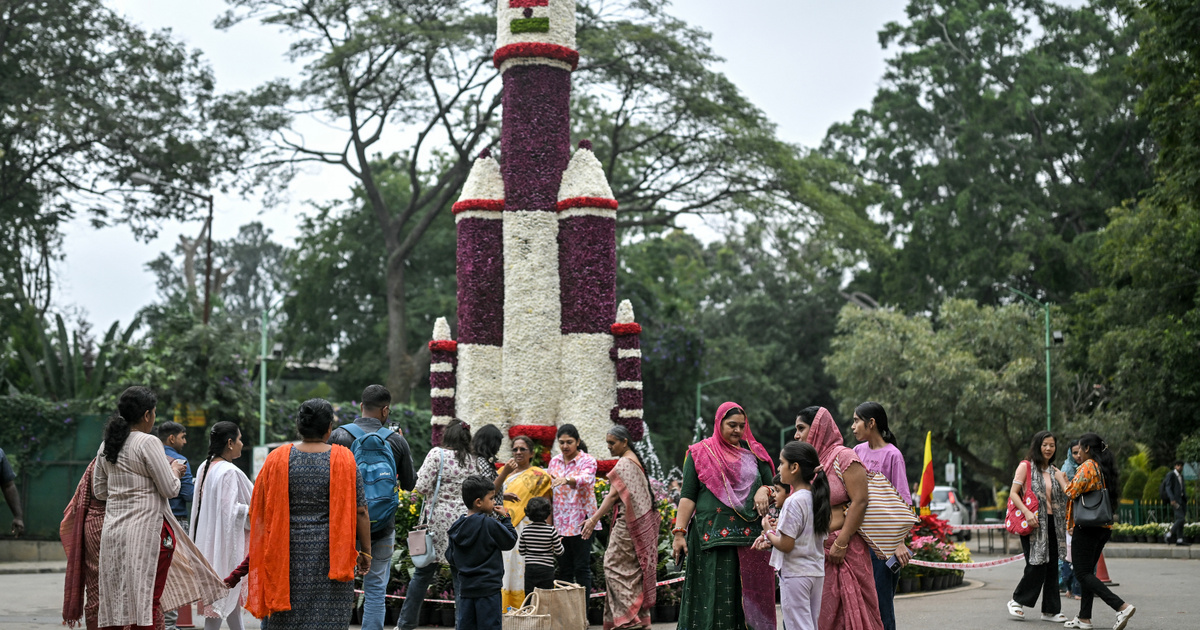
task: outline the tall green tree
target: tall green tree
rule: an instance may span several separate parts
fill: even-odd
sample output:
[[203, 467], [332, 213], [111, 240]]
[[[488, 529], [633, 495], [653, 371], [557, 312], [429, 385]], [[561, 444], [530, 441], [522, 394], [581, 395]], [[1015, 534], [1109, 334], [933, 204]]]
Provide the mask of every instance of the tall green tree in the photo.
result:
[[1160, 463], [1170, 461], [1182, 437], [1200, 431], [1200, 363], [1196, 359], [1200, 341], [1200, 105], [1200, 6], [1193, 2], [1152, 0], [1131, 8], [1131, 18], [1146, 21], [1134, 59], [1135, 76], [1145, 88], [1137, 107], [1152, 131], [1158, 151], [1154, 164], [1155, 184], [1144, 198], [1113, 209], [1092, 261], [1100, 286], [1079, 296], [1074, 306], [1075, 366], [1093, 376], [1104, 407], [1125, 415]]
[[[422, 358], [409, 330], [409, 261], [440, 215], [446, 215], [480, 150], [497, 142], [501, 85], [491, 57], [495, 47], [495, 4], [458, 0], [401, 0], [385, 3], [349, 3], [342, 0], [229, 0], [230, 12], [218, 22], [223, 28], [255, 18], [294, 35], [291, 59], [305, 63], [299, 83], [274, 82], [247, 96], [247, 103], [272, 103], [270, 124], [262, 127], [274, 146], [263, 165], [291, 167], [309, 161], [339, 166], [352, 174], [364, 202], [359, 210], [370, 218], [384, 250], [387, 384], [402, 400], [420, 379]], [[615, 3], [595, 0], [578, 3], [578, 44], [583, 60], [574, 75], [573, 130], [594, 141], [620, 205], [621, 226], [669, 226], [680, 213], [725, 213], [785, 205], [806, 210], [795, 183], [797, 151], [778, 140], [766, 118], [712, 67], [719, 61], [709, 46], [707, 34], [667, 14], [667, 0], [627, 0]], [[408, 193], [388, 199], [372, 167], [385, 138], [405, 138], [400, 157], [407, 174]], [[312, 146], [290, 130], [295, 117], [302, 111], [348, 131], [333, 147]]]
[[871, 107], [829, 130], [824, 149], [850, 159], [867, 178], [887, 191], [877, 213], [895, 247], [872, 256], [868, 271], [857, 276], [855, 286], [881, 300], [914, 311], [933, 309], [945, 297], [964, 297], [994, 304], [1006, 295], [1000, 284], [1012, 283], [1059, 303], [1096, 282], [1085, 270], [1090, 237], [1107, 223], [1106, 210], [1149, 186], [1152, 150], [1146, 124], [1134, 111], [1139, 89], [1129, 70], [1141, 23], [1118, 12], [1116, 0], [1094, 0], [1076, 8], [1039, 0], [910, 0], [905, 23], [890, 23], [879, 33], [882, 47], [895, 50]]

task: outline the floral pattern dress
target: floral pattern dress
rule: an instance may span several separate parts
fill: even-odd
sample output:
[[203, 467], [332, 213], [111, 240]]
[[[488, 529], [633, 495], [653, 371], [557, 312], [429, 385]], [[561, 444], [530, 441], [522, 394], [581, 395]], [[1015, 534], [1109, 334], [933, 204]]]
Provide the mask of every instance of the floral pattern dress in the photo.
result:
[[[478, 461], [474, 456], [469, 456], [466, 466], [460, 463], [454, 451], [435, 446], [426, 456], [418, 473], [414, 491], [425, 497], [425, 505], [433, 505], [432, 511], [427, 511], [428, 526], [436, 551], [436, 562], [445, 564], [445, 555], [448, 544], [448, 529], [458, 518], [468, 512], [462, 499], [462, 485], [467, 476], [480, 473]], [[439, 462], [442, 468], [440, 488], [436, 497], [432, 496], [438, 486]]]

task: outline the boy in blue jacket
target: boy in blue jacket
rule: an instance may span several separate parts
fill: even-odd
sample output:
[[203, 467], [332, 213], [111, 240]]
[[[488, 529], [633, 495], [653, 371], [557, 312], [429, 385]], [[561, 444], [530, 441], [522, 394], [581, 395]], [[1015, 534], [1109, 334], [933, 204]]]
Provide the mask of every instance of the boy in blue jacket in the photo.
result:
[[[447, 560], [458, 572], [460, 588], [456, 617], [456, 627], [484, 630], [502, 630], [501, 591], [504, 572], [502, 552], [513, 549], [517, 542], [518, 536], [503, 505], [497, 506], [494, 501], [495, 491], [493, 483], [480, 475], [472, 475], [463, 480], [462, 495], [469, 513], [457, 519], [448, 532], [449, 543], [446, 555]], [[501, 514], [499, 519], [492, 517], [493, 511]]]

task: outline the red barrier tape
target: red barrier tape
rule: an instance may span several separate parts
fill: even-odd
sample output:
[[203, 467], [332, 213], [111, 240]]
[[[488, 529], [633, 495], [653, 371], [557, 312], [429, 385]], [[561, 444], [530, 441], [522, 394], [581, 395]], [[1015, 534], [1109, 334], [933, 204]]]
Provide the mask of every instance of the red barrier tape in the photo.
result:
[[[686, 579], [683, 577], [679, 577], [674, 579], [655, 583], [658, 587], [682, 582]], [[452, 600], [431, 599], [427, 598], [424, 602], [455, 604], [456, 602]], [[385, 595], [385, 598], [402, 600], [407, 598], [405, 596], [393, 595]], [[606, 597], [606, 592], [599, 592], [590, 595], [591, 598]], [[355, 589], [355, 593], [363, 595], [363, 591]]]
[[955, 530], [977, 530], [1000, 529], [1004, 529], [1005, 525], [1002, 523], [995, 523], [991, 524], [956, 525], [950, 524], [948, 526]]
[[911, 560], [910, 563], [914, 565], [930, 568], [962, 570], [970, 570], [991, 568], [1008, 564], [1015, 562], [1025, 560], [1024, 553], [1007, 558], [975, 563], [954, 563], [932, 562], [917, 560]]

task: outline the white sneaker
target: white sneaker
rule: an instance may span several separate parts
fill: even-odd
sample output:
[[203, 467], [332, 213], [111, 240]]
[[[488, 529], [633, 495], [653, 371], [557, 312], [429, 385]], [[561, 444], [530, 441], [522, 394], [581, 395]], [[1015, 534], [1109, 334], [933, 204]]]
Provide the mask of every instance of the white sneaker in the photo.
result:
[[1061, 613], [1053, 614], [1042, 613], [1041, 616], [1042, 621], [1058, 623], [1063, 623], [1068, 621], [1067, 617]]
[[1129, 620], [1134, 614], [1136, 610], [1135, 606], [1129, 605], [1127, 608], [1116, 613], [1116, 622], [1114, 626], [1114, 630], [1123, 630], [1126, 626]]

